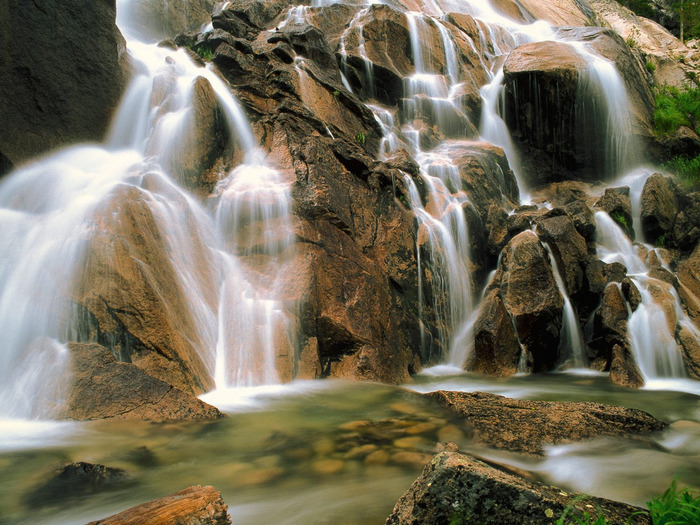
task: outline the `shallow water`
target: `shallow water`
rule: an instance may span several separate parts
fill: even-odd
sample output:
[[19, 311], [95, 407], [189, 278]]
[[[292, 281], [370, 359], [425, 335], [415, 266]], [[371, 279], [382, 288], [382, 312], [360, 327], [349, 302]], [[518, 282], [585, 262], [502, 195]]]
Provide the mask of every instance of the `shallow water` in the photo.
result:
[[[530, 470], [536, 478], [575, 490], [640, 504], [663, 491], [677, 475], [682, 485], [700, 487], [700, 397], [684, 392], [626, 390], [609, 384], [604, 376], [592, 374], [531, 376], [497, 380], [463, 374], [418, 376], [408, 387], [326, 381], [296, 383], [284, 387], [230, 390], [208, 396], [229, 414], [224, 420], [204, 423], [35, 423], [3, 421], [0, 437], [0, 523], [85, 523], [195, 484], [216, 486], [229, 506], [234, 523], [335, 524], [382, 523], [435, 450], [437, 441], [457, 441], [461, 450]], [[472, 443], [467, 430], [447, 412], [426, 403], [415, 393], [441, 389], [478, 390], [531, 399], [599, 401], [640, 408], [674, 424], [664, 432], [636, 440], [606, 439], [552, 447], [544, 459], [497, 451]], [[127, 470], [129, 483], [95, 494], [71, 496], [63, 494], [57, 499], [38, 494], [46, 506], [32, 510], [24, 500], [65, 463], [82, 460]]]

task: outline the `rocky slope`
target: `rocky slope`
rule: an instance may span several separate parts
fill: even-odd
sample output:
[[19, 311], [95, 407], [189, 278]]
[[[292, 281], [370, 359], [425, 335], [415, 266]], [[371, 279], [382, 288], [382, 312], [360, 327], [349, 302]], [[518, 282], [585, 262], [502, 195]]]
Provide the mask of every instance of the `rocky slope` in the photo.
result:
[[[697, 374], [698, 293], [695, 272], [700, 204], [699, 194], [659, 174], [647, 178], [638, 200], [636, 187], [607, 187], [646, 153], [656, 155], [667, 147], [654, 136], [651, 81], [638, 47], [630, 47], [611, 20], [623, 11], [605, 2], [501, 2], [498, 7], [512, 18], [493, 23], [485, 15], [466, 11], [442, 13], [431, 3], [420, 17], [411, 1], [366, 6], [361, 2], [326, 3], [313, 7], [278, 1], [235, 0], [215, 9], [210, 31], [173, 33], [199, 27], [208, 3], [190, 4], [197, 14], [174, 12], [151, 14], [171, 37], [160, 46], [185, 50], [197, 64], [213, 66], [240, 103], [268, 164], [290, 188], [294, 246], [273, 258], [262, 252], [266, 233], [257, 218], [240, 230], [252, 249], [234, 254], [261, 284], [276, 278], [295, 337], [280, 339], [274, 364], [279, 379], [337, 377], [401, 383], [422, 367], [447, 360], [477, 372], [497, 375], [554, 370], [563, 365], [589, 366], [607, 372], [619, 385], [640, 386], [645, 372], [636, 361], [630, 327], [639, 304], [662, 311], [671, 346], [684, 356], [687, 373]], [[159, 180], [146, 174], [140, 187], [118, 187], [93, 222], [89, 254], [72, 297], [79, 315], [75, 339], [102, 344], [118, 358], [190, 395], [213, 388], [212, 341], [188, 305], [190, 290], [179, 283], [167, 233], [160, 231], [150, 202]], [[200, 76], [193, 82], [192, 131], [179, 152], [164, 159], [162, 168], [206, 205], [218, 190], [218, 183], [247, 153], [230, 139], [235, 133], [210, 82]], [[76, 95], [100, 106], [69, 113], [100, 115], [99, 125], [80, 127], [95, 137], [122, 86], [122, 45], [113, 23], [113, 5], [84, 11], [103, 18], [109, 34], [95, 34], [104, 53], [102, 72], [111, 79], [102, 99]], [[658, 247], [636, 246], [645, 284], [633, 276], [641, 272], [603, 255], [600, 212], [615, 221], [630, 248], [637, 234]], [[213, 312], [219, 308], [210, 252], [204, 240], [191, 236], [188, 241], [197, 273], [191, 282], [200, 303]], [[151, 104], [162, 109], [174, 87], [174, 77], [159, 75]], [[488, 143], [491, 122], [501, 120], [512, 132], [501, 147]], [[31, 125], [33, 104], [6, 108], [13, 118]], [[502, 102], [492, 102], [482, 87], [501, 76]], [[626, 98], [614, 106], [606, 83], [617, 78]], [[546, 38], [521, 25], [537, 19], [551, 22]], [[31, 126], [61, 140], [79, 138], [42, 124]], [[10, 164], [21, 158], [19, 146], [1, 146], [0, 151]], [[630, 17], [644, 35], [653, 35], [652, 26]], [[187, 209], [186, 198], [173, 196], [174, 208]], [[60, 9], [60, 17], [70, 17], [75, 5]], [[30, 6], [34, 17], [46, 16], [46, 11]], [[673, 76], [658, 70], [657, 81]], [[82, 69], [80, 59], [64, 59]], [[600, 80], [600, 66], [611, 75]], [[48, 111], [59, 122], [61, 110]], [[31, 57], [20, 63], [43, 64]], [[76, 47], [64, 38], [62, 48]], [[269, 263], [282, 258], [283, 268]], [[150, 9], [145, 1], [133, 8]]]

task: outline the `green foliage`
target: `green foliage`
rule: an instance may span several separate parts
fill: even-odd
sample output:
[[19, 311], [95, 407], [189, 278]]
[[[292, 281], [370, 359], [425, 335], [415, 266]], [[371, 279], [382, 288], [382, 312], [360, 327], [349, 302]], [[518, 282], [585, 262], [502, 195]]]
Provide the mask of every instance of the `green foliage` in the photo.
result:
[[700, 496], [688, 489], [678, 490], [676, 479], [664, 494], [657, 498], [653, 499], [647, 503], [652, 519], [653, 525], [697, 525], [700, 521]]
[[676, 175], [679, 180], [686, 186], [694, 188], [700, 188], [700, 155], [690, 159], [682, 156], [677, 156], [662, 165], [664, 169]]
[[626, 217], [620, 212], [615, 212], [611, 213], [611, 218], [626, 229], [628, 228], [628, 223]]
[[654, 243], [656, 247], [665, 248], [666, 246], [666, 233], [660, 235]]
[[633, 48], [638, 47], [638, 45], [636, 41], [633, 37], [628, 37], [625, 41], [628, 46], [629, 47], [633, 49]]
[[653, 18], [654, 15], [654, 11], [652, 7], [652, 2], [648, 0], [621, 0], [620, 3], [634, 12], [638, 15], [643, 16], [647, 18]]
[[333, 92], [333, 96], [337, 98], [340, 94], [341, 93], [337, 90], [334, 90]]
[[681, 26], [681, 40], [685, 41], [700, 36], [700, 0], [678, 0], [672, 5], [678, 15]]
[[364, 133], [361, 132], [356, 135], [356, 140], [358, 143], [359, 144], [363, 146], [366, 144], [366, 137]]
[[[656, 498], [651, 499], [647, 504], [651, 517], [653, 525], [695, 525], [700, 524], [700, 495], [688, 489], [678, 490], [676, 479], [664, 494]], [[564, 511], [561, 517], [556, 521], [556, 525], [609, 525], [599, 508], [595, 520], [586, 512], [581, 515], [576, 515], [575, 503], [587, 496], [581, 496], [573, 501]], [[631, 515], [626, 522], [630, 524], [635, 516], [644, 513], [640, 512]]]
[[646, 61], [645, 66], [648, 72], [653, 74], [656, 70], [656, 65], [652, 62], [650, 61]]
[[700, 88], [687, 86], [681, 89], [666, 85], [657, 90], [655, 97], [656, 107], [654, 117], [655, 132], [662, 135], [675, 133], [681, 126], [688, 126], [700, 132]]
[[196, 51], [197, 53], [203, 60], [210, 61], [212, 60], [214, 55], [213, 51], [210, 47], [206, 46], [199, 46]]

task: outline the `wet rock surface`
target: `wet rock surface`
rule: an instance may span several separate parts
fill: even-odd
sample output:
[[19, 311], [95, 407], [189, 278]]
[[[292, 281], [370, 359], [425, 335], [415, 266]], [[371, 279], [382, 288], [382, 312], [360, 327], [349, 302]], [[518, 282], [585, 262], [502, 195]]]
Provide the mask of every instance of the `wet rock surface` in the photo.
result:
[[217, 419], [224, 416], [216, 408], [193, 397], [164, 382], [149, 376], [133, 364], [117, 362], [113, 355], [105, 348], [96, 344], [70, 344], [73, 375], [68, 389], [66, 407], [63, 416], [68, 419], [83, 420], [115, 419], [124, 420], [149, 420], [153, 421]]
[[668, 425], [643, 411], [595, 403], [529, 401], [506, 398], [498, 395], [478, 392], [472, 393], [438, 391], [426, 395], [441, 405], [447, 407], [464, 418], [463, 422], [474, 430], [474, 440], [492, 447], [529, 454], [542, 455], [546, 446], [601, 436], [628, 436], [641, 433], [663, 430]]
[[604, 515], [608, 523], [621, 524], [626, 523], [651, 524], [650, 516], [640, 508], [608, 500], [575, 494], [568, 494], [555, 487], [525, 480], [512, 474], [501, 470], [472, 457], [454, 452], [442, 452], [432, 459], [421, 475], [398, 501], [391, 515], [386, 521], [387, 525], [459, 523], [508, 524], [539, 525], [553, 523], [567, 511], [569, 517], [583, 517], [584, 511], [589, 516]]
[[501, 264], [489, 286], [489, 290], [498, 288], [501, 299], [511, 318], [501, 316], [501, 322], [507, 324], [512, 322], [524, 351], [527, 368], [536, 371], [551, 370], [559, 358], [557, 350], [562, 320], [563, 299], [556, 282], [548, 254], [540, 242], [536, 234], [530, 231], [526, 231], [515, 236], [504, 249], [501, 258]]
[[34, 489], [23, 497], [25, 504], [32, 507], [41, 507], [55, 504], [65, 499], [88, 496], [96, 493], [118, 489], [134, 482], [124, 470], [103, 465], [83, 462], [77, 462], [66, 465], [44, 484]]

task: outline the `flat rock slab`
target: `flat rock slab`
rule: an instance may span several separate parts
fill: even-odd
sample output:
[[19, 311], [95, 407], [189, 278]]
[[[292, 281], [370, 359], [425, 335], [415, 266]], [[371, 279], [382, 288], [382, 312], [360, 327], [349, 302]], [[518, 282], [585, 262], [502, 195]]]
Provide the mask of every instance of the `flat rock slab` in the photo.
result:
[[71, 352], [73, 375], [69, 392], [65, 417], [69, 419], [82, 420], [111, 419], [129, 419], [157, 421], [211, 419], [223, 417], [222, 413], [216, 408], [160, 380], [150, 376], [133, 364], [117, 362], [109, 350], [97, 344], [72, 344], [67, 345]]
[[211, 486], [202, 487], [197, 485], [169, 495], [131, 508], [122, 512], [103, 519], [92, 522], [87, 525], [124, 525], [128, 524], [155, 525], [225, 525], [231, 524], [227, 506], [221, 498], [220, 493]]
[[554, 524], [566, 511], [571, 523], [574, 517], [583, 518], [584, 512], [590, 516], [605, 515], [608, 524], [650, 524], [651, 520], [647, 512], [640, 508], [609, 500], [576, 494], [568, 494], [555, 487], [528, 481], [490, 466], [472, 457], [454, 452], [444, 452], [435, 456], [425, 468], [422, 474], [398, 501], [391, 516], [386, 521], [387, 525], [475, 524], [486, 525], [537, 525]]
[[465, 423], [473, 427], [475, 440], [489, 446], [527, 454], [543, 455], [545, 446], [603, 436], [625, 436], [662, 430], [667, 424], [640, 410], [588, 402], [554, 402], [519, 400], [488, 393], [476, 392], [472, 393], [445, 391], [438, 391], [426, 394], [442, 405], [464, 417]]

